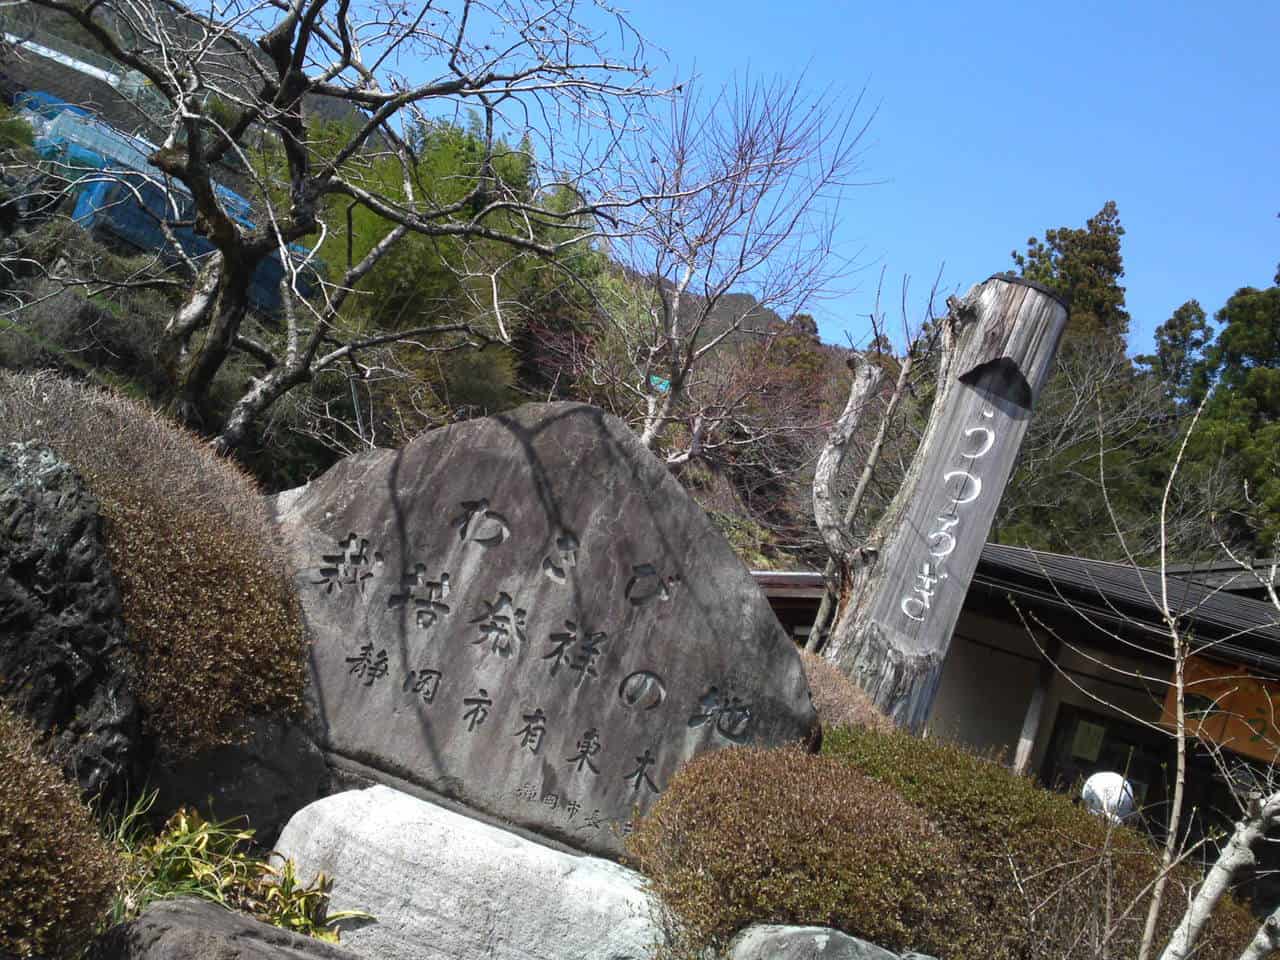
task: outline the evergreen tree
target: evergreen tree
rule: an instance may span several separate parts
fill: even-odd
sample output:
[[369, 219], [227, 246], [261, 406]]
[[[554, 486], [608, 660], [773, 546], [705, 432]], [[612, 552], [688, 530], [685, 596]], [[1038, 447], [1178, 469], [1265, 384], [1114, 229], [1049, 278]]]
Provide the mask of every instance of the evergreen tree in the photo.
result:
[[[1125, 309], [1121, 240], [1125, 232], [1115, 203], [1109, 200], [1082, 228], [1066, 227], [1047, 230], [1043, 239], [1030, 238], [1025, 252], [1011, 255], [1022, 276], [1062, 293], [1070, 304], [1070, 320], [1049, 381], [1040, 398], [991, 534], [994, 541], [1104, 559], [1127, 559], [1115, 527], [1122, 529], [1131, 548], [1155, 548], [1154, 537], [1144, 544], [1141, 535], [1160, 499], [1163, 458], [1173, 432], [1173, 414], [1156, 377], [1142, 376], [1125, 352], [1129, 315]], [[1187, 532], [1185, 552], [1192, 550], [1190, 529], [1174, 523], [1175, 536]]]
[[1124, 274], [1120, 240], [1125, 234], [1115, 201], [1107, 201], [1096, 215], [1088, 219], [1084, 228], [1063, 227], [1046, 231], [1044, 239], [1028, 238], [1026, 253], [1013, 252], [1012, 257], [1022, 277], [1038, 282], [1068, 296], [1071, 313], [1068, 335], [1069, 341], [1103, 332], [1122, 343], [1128, 331], [1129, 315], [1125, 309], [1125, 290], [1118, 282]]
[[1264, 290], [1248, 287], [1239, 289], [1214, 317], [1220, 329], [1215, 343], [1206, 351], [1207, 371], [1214, 387], [1204, 413], [1204, 427], [1195, 447], [1198, 458], [1230, 457], [1244, 503], [1236, 513], [1220, 519], [1226, 536], [1247, 542], [1257, 553], [1273, 553], [1280, 533], [1280, 284]]
[[1205, 350], [1212, 339], [1212, 331], [1207, 322], [1205, 312], [1197, 300], [1185, 301], [1155, 332], [1155, 353], [1136, 357], [1137, 362], [1147, 367], [1147, 373], [1162, 384], [1166, 398], [1183, 410], [1198, 404], [1208, 390], [1208, 371], [1204, 355]]

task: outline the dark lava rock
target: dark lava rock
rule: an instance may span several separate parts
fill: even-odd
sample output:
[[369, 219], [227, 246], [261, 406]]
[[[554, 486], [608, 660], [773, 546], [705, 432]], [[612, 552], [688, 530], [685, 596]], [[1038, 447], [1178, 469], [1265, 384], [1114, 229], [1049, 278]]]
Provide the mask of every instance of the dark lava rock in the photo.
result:
[[276, 507], [313, 638], [310, 693], [322, 747], [373, 771], [398, 777], [588, 850], [616, 854], [636, 812], [650, 808], [679, 764], [699, 752], [744, 743], [772, 745], [816, 737], [817, 723], [798, 653], [739, 559], [702, 510], [620, 421], [589, 405], [527, 405], [507, 415], [462, 423], [425, 434], [400, 451], [371, 452], [343, 461], [309, 486], [278, 495]]
[[91, 960], [357, 960], [356, 955], [341, 947], [285, 930], [230, 911], [215, 903], [192, 899], [178, 899], [153, 903], [135, 920], [112, 928], [95, 943], [90, 953]]
[[52, 734], [52, 753], [87, 797], [100, 796], [109, 803], [119, 799], [134, 770], [140, 741], [138, 708], [129, 690], [119, 589], [112, 575], [102, 535], [98, 504], [74, 469], [43, 444], [29, 443], [0, 447], [0, 695], [10, 700], [42, 731]]

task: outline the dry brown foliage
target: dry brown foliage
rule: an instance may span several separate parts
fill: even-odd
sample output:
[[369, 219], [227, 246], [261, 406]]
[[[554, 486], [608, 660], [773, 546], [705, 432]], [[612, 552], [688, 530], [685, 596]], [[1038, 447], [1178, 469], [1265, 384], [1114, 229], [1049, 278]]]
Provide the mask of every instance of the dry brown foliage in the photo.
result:
[[879, 710], [868, 696], [851, 680], [829, 661], [809, 651], [801, 651], [801, 657], [815, 709], [824, 730], [847, 726], [857, 726], [884, 732], [894, 729], [892, 721]]
[[[1136, 829], [1107, 823], [1058, 793], [949, 741], [917, 738], [899, 730], [887, 734], [851, 727], [826, 732], [823, 753], [848, 764], [895, 792], [954, 841], [959, 857], [937, 865], [963, 885], [967, 908], [949, 917], [947, 960], [1090, 960], [1101, 957], [1134, 957], [1138, 951], [1151, 883], [1160, 869], [1160, 852], [1149, 836]], [[1231, 898], [1222, 905], [1198, 948], [1200, 960], [1235, 960], [1257, 928], [1246, 907]], [[1187, 904], [1186, 894], [1202, 875], [1189, 863], [1170, 876], [1173, 894], [1166, 893], [1157, 931], [1158, 942], [1166, 942]]]
[[0, 442], [43, 440], [80, 472], [101, 505], [108, 550], [121, 589], [136, 693], [144, 709], [148, 727], [164, 749], [178, 754], [237, 739], [244, 719], [254, 715], [296, 711], [301, 705], [305, 643], [298, 600], [277, 554], [272, 523], [257, 486], [235, 463], [214, 454], [196, 435], [177, 427], [143, 405], [114, 394], [48, 375], [0, 373]]
[[[649, 815], [641, 819], [626, 846], [633, 862], [648, 878], [662, 902], [668, 959], [701, 960], [726, 946], [736, 932], [753, 923], [812, 924], [836, 928], [896, 950], [908, 947], [949, 960], [1093, 960], [1134, 956], [1141, 934], [1149, 885], [1160, 865], [1159, 850], [1145, 834], [1094, 817], [1069, 799], [953, 744], [855, 726], [828, 730], [821, 757], [795, 750], [729, 749], [697, 757], [678, 771]], [[1199, 960], [1235, 960], [1258, 926], [1238, 901], [1223, 902], [1199, 947]], [[1158, 933], [1167, 939], [1200, 873], [1186, 864], [1171, 879], [1178, 894], [1166, 899]]]
[[0, 701], [0, 892], [0, 956], [10, 952], [18, 957], [74, 957], [93, 934], [123, 873], [123, 863], [99, 833], [90, 811], [80, 802], [78, 789], [64, 780], [58, 768], [49, 762], [35, 749], [36, 732]]
[[808, 754], [798, 749], [732, 748], [698, 756], [678, 771], [651, 812], [641, 820], [626, 844], [631, 861], [646, 874], [677, 924], [668, 924], [671, 956], [700, 958], [707, 948], [722, 950], [738, 930], [754, 922], [832, 926], [891, 948], [916, 947], [936, 954], [946, 944], [930, 937], [947, 927], [945, 917], [963, 903], [963, 891], [943, 866], [959, 858], [950, 841], [899, 795], [839, 760]]

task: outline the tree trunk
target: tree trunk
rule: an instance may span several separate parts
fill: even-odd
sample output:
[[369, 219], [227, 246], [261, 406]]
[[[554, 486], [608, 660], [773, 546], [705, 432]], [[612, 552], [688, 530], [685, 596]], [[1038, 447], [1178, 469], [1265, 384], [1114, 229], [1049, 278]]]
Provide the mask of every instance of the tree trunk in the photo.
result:
[[839, 571], [833, 559], [828, 559], [823, 571], [823, 581], [826, 586], [810, 631], [803, 648], [809, 652], [819, 653], [825, 645], [829, 632], [836, 601], [837, 591], [832, 585]]
[[1239, 960], [1265, 960], [1280, 951], [1280, 906], [1267, 916], [1260, 926], [1254, 938], [1242, 954]]
[[[1255, 799], [1241, 820], [1193, 897], [1159, 960], [1187, 960], [1194, 955], [1199, 937], [1218, 904], [1240, 872], [1256, 863], [1254, 849], [1280, 817], [1280, 792], [1259, 801]], [[1264, 932], [1271, 933], [1264, 924]]]
[[952, 633], [1035, 402], [1046, 379], [1067, 319], [1067, 311], [1052, 293], [1034, 284], [1013, 278], [995, 277], [975, 287], [956, 308], [962, 318], [921, 444], [901, 487], [853, 566], [847, 602], [839, 613], [824, 654], [859, 684], [896, 723], [919, 732], [931, 707]]
[[222, 272], [222, 253], [215, 251], [201, 267], [186, 301], [168, 323], [165, 330], [165, 337], [178, 347], [184, 348], [192, 332], [207, 322], [207, 318], [214, 305]]
[[302, 364], [289, 364], [269, 371], [259, 378], [255, 378], [249, 388], [234, 405], [221, 431], [212, 443], [215, 451], [221, 454], [229, 454], [238, 449], [250, 435], [263, 415], [273, 404], [297, 385], [310, 379], [311, 372], [309, 366]]
[[[214, 378], [229, 357], [236, 337], [248, 310], [249, 285], [256, 265], [226, 256], [220, 270], [212, 304], [204, 309], [210, 317], [203, 330], [192, 330], [178, 370], [174, 391], [176, 411], [181, 420], [194, 427], [205, 426], [209, 414], [208, 397]], [[208, 292], [197, 285], [190, 304], [183, 311], [194, 310], [197, 298], [208, 297]]]
[[853, 563], [853, 551], [847, 541], [847, 531], [852, 528], [877, 468], [897, 408], [908, 389], [910, 376], [914, 363], [914, 347], [909, 346], [905, 356], [900, 362], [898, 375], [891, 393], [880, 414], [880, 421], [853, 494], [846, 504], [842, 521], [837, 525], [830, 513], [836, 479], [848, 454], [848, 446], [867, 404], [878, 389], [884, 371], [864, 356], [860, 368], [853, 359], [855, 372], [847, 403], [818, 459], [813, 485], [814, 516], [828, 548], [829, 557], [823, 572], [825, 591], [804, 649], [817, 653], [824, 647]]

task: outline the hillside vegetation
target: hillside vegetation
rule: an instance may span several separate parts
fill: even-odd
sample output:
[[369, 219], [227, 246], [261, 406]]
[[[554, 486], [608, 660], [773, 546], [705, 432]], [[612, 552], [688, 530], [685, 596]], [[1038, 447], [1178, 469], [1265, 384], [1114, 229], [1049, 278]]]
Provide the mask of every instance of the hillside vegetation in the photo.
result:
[[175, 426], [143, 404], [103, 390], [53, 376], [0, 372], [0, 443], [34, 439], [44, 441], [79, 471], [100, 503], [113, 572], [120, 584], [135, 694], [143, 708], [145, 724], [162, 749], [181, 754], [238, 738], [245, 720], [255, 715], [295, 713], [301, 706], [304, 642], [299, 603], [274, 549], [274, 530], [258, 487], [236, 464], [215, 455], [198, 437]]

